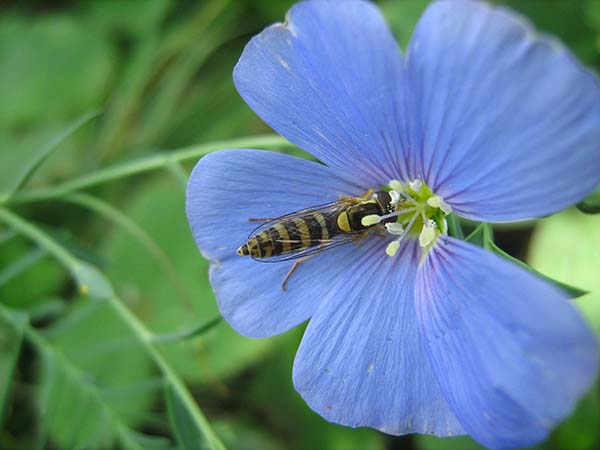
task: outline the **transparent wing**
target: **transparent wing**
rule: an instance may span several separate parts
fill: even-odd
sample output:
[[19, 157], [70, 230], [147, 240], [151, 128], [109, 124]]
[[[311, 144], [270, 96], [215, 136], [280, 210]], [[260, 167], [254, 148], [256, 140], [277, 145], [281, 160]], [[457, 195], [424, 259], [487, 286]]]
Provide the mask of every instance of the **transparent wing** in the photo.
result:
[[[327, 216], [338, 211], [343, 207], [354, 203], [355, 199], [348, 197], [332, 202], [300, 210], [275, 218], [261, 219], [261, 218], [249, 220], [262, 222], [250, 233], [248, 240], [278, 223], [287, 222], [286, 229], [293, 235], [300, 235], [302, 231], [290, 227], [289, 221], [296, 218], [304, 219], [312, 216], [316, 213], [320, 213], [324, 216]], [[255, 261], [267, 263], [286, 261], [298, 259], [313, 255], [345, 244], [357, 241], [358, 235], [363, 233], [346, 233], [332, 237], [331, 239], [321, 240], [307, 248], [300, 249], [291, 253], [287, 253], [268, 257], [252, 257]], [[277, 241], [281, 243], [301, 243], [303, 240], [278, 239]]]
[[356, 238], [359, 233], [355, 234], [345, 234], [337, 236], [335, 238], [324, 241], [320, 244], [303, 249], [290, 253], [268, 257], [258, 258], [252, 257], [253, 260], [264, 263], [270, 263], [294, 260], [303, 258], [320, 253], [324, 251], [332, 249], [339, 246], [354, 242], [357, 243], [360, 241]]
[[324, 214], [337, 211], [341, 207], [351, 204], [351, 199], [343, 199], [336, 201], [327, 203], [296, 211], [288, 214], [273, 218], [249, 218], [248, 220], [252, 222], [261, 222], [249, 235], [248, 238], [249, 239], [275, 224], [288, 220], [296, 218], [302, 218], [315, 213], [320, 213]]

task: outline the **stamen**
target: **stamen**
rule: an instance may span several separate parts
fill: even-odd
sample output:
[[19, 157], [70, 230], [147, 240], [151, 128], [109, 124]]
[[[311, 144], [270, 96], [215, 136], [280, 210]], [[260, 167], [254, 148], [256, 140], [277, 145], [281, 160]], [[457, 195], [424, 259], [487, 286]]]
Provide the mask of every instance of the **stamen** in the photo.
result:
[[441, 209], [446, 215], [451, 214], [452, 210], [451, 206], [446, 203], [445, 202], [442, 197], [436, 195], [431, 197], [427, 200], [427, 204], [432, 207]]
[[437, 236], [436, 226], [435, 221], [430, 219], [425, 223], [419, 236], [419, 243], [422, 248], [425, 248], [429, 246], [436, 240]]
[[423, 184], [421, 180], [415, 179], [417, 180], [409, 181], [409, 183], [408, 183], [411, 190], [418, 192], [421, 188]]
[[[421, 208], [414, 207], [410, 207], [412, 208], [405, 208], [398, 211], [381, 216], [381, 220], [385, 220], [391, 218], [396, 217], [402, 214], [403, 215], [407, 213], [419, 210]], [[366, 216], [364, 217], [369, 217], [367, 216]]]
[[425, 224], [426, 224], [428, 219], [424, 208], [420, 210], [421, 216], [424, 225]]
[[392, 190], [398, 192], [398, 193], [403, 191], [404, 189], [404, 185], [399, 181], [394, 179], [390, 181], [389, 186]]
[[399, 249], [400, 245], [401, 244], [397, 241], [391, 241], [386, 248], [386, 254], [391, 257], [395, 256], [395, 255]]
[[408, 194], [405, 192], [401, 191], [397, 193], [401, 194], [400, 195], [412, 203], [416, 206], [420, 206], [421, 205]]
[[369, 226], [384, 222], [387, 233], [395, 238], [386, 246], [386, 255], [391, 256], [396, 255], [404, 239], [411, 234], [411, 238], [418, 238], [419, 245], [423, 248], [423, 257], [433, 247], [441, 234], [447, 234], [447, 226], [444, 217], [452, 212], [452, 208], [439, 195], [435, 195], [427, 185], [420, 179], [405, 182], [401, 182], [397, 180], [390, 180], [389, 189], [390, 200], [387, 214], [367, 216], [361, 220], [364, 226]]
[[367, 227], [380, 223], [383, 217], [376, 214], [371, 214], [373, 215], [368, 215], [362, 218], [361, 220], [361, 224], [366, 227]]
[[385, 226], [388, 233], [395, 235], [399, 235], [403, 234], [404, 230], [404, 228], [401, 223], [395, 222], [391, 222], [393, 223], [386, 223]]

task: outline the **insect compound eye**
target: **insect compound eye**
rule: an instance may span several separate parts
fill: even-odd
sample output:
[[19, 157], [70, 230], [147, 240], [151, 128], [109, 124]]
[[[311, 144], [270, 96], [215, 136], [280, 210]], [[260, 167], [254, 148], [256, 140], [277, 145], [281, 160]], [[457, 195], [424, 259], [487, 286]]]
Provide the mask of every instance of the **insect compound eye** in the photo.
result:
[[376, 200], [383, 210], [389, 212], [393, 212], [394, 208], [392, 204], [391, 205], [392, 199], [389, 193], [385, 191], [381, 191], [376, 193]]

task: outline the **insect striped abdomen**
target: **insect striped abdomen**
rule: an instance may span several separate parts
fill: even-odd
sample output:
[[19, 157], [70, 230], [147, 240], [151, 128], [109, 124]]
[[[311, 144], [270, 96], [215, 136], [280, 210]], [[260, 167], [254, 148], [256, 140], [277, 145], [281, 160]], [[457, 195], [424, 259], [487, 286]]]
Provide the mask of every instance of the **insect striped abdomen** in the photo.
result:
[[251, 256], [257, 258], [266, 258], [293, 253], [312, 247], [320, 245], [340, 233], [336, 224], [337, 212], [331, 212], [323, 213], [317, 212], [298, 217], [286, 219], [273, 225], [250, 238], [247, 243], [238, 250], [239, 254]]

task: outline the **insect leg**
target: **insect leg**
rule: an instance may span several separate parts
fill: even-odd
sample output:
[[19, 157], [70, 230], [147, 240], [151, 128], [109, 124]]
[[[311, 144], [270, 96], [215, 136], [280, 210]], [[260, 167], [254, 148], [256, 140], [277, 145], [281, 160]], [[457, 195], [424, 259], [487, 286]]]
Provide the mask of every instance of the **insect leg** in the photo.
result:
[[269, 222], [274, 221], [277, 219], [271, 218], [249, 218], [248, 221], [251, 222]]
[[370, 197], [374, 194], [374, 190], [373, 189], [369, 189], [364, 195], [359, 198], [367, 199], [372, 198]]
[[317, 254], [316, 252], [315, 254], [313, 254], [295, 261], [283, 280], [281, 286], [282, 291], [286, 292], [286, 286], [290, 278], [299, 265], [304, 262], [308, 260]]

